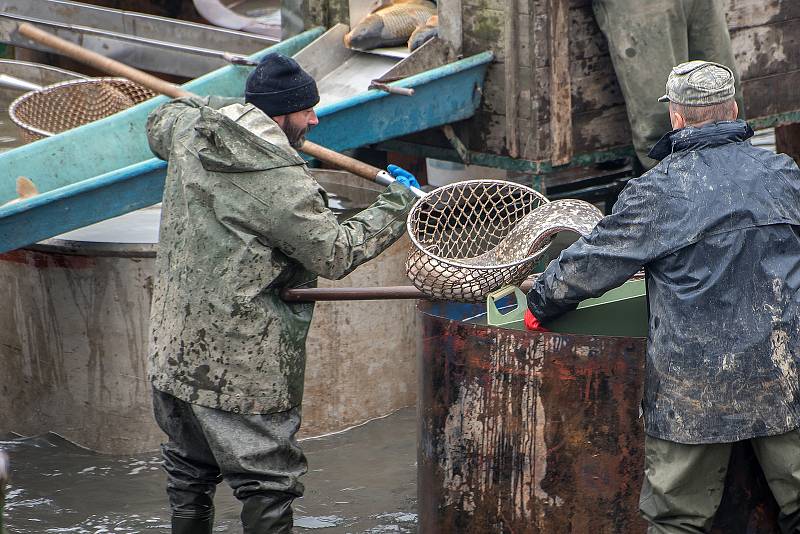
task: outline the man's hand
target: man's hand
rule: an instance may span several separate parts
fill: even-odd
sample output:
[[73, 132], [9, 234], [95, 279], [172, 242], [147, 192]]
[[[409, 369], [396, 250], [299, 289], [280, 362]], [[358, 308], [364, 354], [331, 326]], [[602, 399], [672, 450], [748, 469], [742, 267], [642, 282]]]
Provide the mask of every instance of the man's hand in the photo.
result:
[[419, 189], [420, 185], [415, 176], [404, 169], [394, 164], [389, 164], [387, 170], [395, 179], [399, 183], [408, 188], [414, 187]]
[[524, 317], [524, 323], [527, 330], [532, 331], [545, 332], [549, 332], [549, 330], [543, 327], [539, 321], [535, 316], [530, 310], [531, 309], [526, 309]]

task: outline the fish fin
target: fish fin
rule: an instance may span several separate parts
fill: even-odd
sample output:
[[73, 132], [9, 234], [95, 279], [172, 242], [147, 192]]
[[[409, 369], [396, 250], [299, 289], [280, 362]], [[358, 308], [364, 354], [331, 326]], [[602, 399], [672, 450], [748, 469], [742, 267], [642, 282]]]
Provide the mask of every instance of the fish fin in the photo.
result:
[[28, 178], [23, 176], [18, 176], [16, 183], [16, 189], [18, 196], [22, 199], [30, 198], [39, 194], [39, 192], [34, 183]]
[[407, 43], [407, 47], [411, 53], [412, 52], [419, 48], [424, 44], [438, 35], [438, 15], [433, 15], [424, 23], [415, 28], [410, 36]]
[[380, 10], [393, 5], [404, 4], [418, 4], [425, 5], [431, 3], [429, 0], [374, 0], [370, 7], [370, 14], [374, 13]]
[[368, 13], [371, 14], [393, 4], [395, 0], [374, 0], [370, 5]]

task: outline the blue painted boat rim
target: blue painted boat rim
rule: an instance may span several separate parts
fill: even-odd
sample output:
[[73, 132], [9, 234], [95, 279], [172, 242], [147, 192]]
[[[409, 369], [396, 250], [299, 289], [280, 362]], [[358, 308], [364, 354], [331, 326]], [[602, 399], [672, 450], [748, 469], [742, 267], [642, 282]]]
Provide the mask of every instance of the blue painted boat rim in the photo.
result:
[[119, 182], [137, 178], [145, 174], [166, 168], [167, 163], [157, 158], [154, 158], [125, 167], [48, 191], [27, 199], [0, 207], [0, 218], [10, 217], [26, 211], [46, 206], [52, 202], [109, 186]]
[[[155, 157], [137, 163], [45, 192], [31, 198], [0, 207], [0, 218], [16, 215], [25, 211], [45, 206], [53, 201], [109, 186], [148, 173], [160, 170], [167, 166], [166, 162]], [[484, 52], [407, 78], [393, 84], [404, 87], [418, 87], [458, 73], [466, 71], [490, 63], [494, 57], [493, 52]], [[370, 90], [349, 99], [322, 108], [317, 114], [322, 117], [357, 106], [373, 100], [394, 96], [382, 91]], [[270, 49], [265, 49], [249, 57], [255, 59], [266, 54]], [[164, 102], [168, 101], [167, 97], [159, 96]], [[210, 73], [193, 81], [199, 80], [214, 73]]]
[[[417, 74], [389, 84], [391, 86], [410, 88], [418, 88], [435, 81], [491, 63], [494, 59], [494, 55], [490, 50]], [[374, 89], [366, 91], [348, 99], [321, 107], [316, 112], [317, 116], [321, 118], [375, 100], [396, 96], [379, 90]]]

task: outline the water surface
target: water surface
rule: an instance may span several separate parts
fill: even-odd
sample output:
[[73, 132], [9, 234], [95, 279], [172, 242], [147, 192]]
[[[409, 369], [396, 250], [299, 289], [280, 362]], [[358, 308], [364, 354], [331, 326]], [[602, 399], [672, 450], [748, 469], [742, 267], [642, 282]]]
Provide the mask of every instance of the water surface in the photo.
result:
[[[169, 517], [164, 490], [165, 477], [157, 453], [128, 456], [101, 455], [81, 448], [53, 434], [30, 438], [7, 437], [0, 441], [0, 448], [8, 451], [12, 464], [12, 477], [6, 503], [6, 534], [74, 533], [79, 534], [126, 533], [169, 533]], [[410, 533], [416, 531], [415, 410], [405, 409], [390, 416], [339, 434], [304, 441], [302, 445], [308, 456], [309, 472], [304, 478], [306, 494], [294, 504], [296, 532], [340, 533]], [[214, 532], [241, 533], [238, 517], [241, 507], [223, 482], [216, 497], [217, 515]]]

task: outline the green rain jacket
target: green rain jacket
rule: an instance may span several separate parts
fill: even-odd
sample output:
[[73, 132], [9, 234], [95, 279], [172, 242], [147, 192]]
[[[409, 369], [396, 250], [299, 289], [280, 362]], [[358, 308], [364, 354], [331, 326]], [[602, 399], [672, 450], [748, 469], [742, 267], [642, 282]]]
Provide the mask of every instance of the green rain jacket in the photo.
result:
[[155, 154], [169, 162], [164, 192], [151, 319], [150, 377], [155, 388], [192, 403], [236, 413], [256, 414], [285, 411], [301, 404], [305, 365], [305, 342], [313, 311], [313, 304], [289, 304], [279, 299], [280, 290], [314, 281], [319, 276], [337, 280], [380, 253], [400, 237], [414, 196], [402, 185], [391, 184], [370, 207], [341, 224], [327, 207], [327, 197], [277, 124], [254, 106], [214, 97], [178, 99], [160, 107], [147, 118], [148, 143]]

